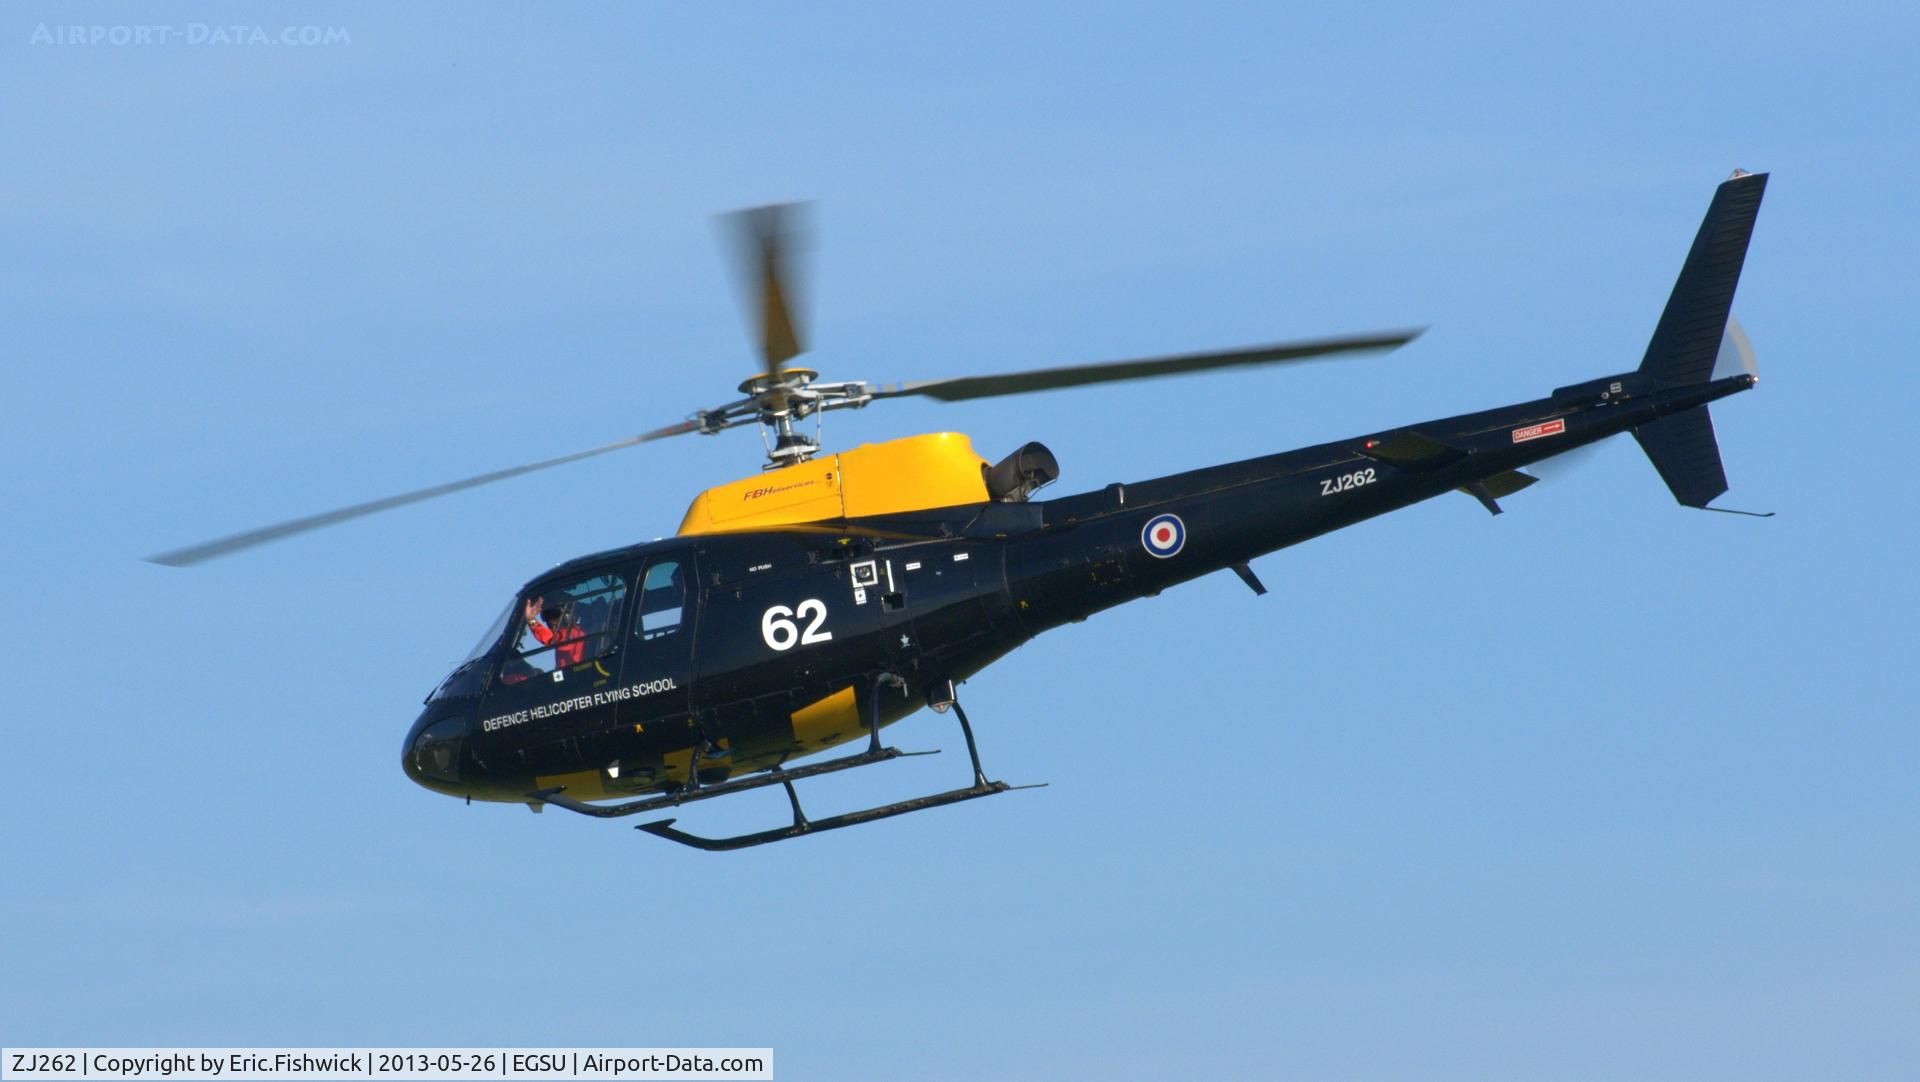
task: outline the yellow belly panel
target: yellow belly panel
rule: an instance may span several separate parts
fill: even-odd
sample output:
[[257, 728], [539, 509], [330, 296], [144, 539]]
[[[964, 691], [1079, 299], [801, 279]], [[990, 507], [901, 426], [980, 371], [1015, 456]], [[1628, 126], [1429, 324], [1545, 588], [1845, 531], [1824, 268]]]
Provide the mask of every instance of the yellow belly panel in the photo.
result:
[[857, 707], [855, 689], [851, 686], [793, 712], [791, 716], [793, 743], [805, 754], [846, 741], [854, 736], [865, 735]]

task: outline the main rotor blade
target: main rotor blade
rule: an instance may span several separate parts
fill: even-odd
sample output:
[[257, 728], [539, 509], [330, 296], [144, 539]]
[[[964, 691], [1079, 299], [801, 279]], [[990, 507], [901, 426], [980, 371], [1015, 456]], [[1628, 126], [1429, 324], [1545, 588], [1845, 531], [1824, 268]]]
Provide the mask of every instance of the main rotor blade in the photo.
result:
[[740, 271], [765, 371], [777, 380], [783, 364], [806, 350], [793, 314], [799, 297], [792, 285], [795, 276], [789, 257], [799, 244], [798, 220], [805, 204], [789, 203], [750, 208], [727, 216], [740, 236]]
[[1421, 334], [1424, 328], [1370, 334], [1267, 345], [1241, 349], [1032, 370], [994, 375], [880, 385], [873, 391], [873, 398], [926, 395], [946, 402], [1243, 366], [1305, 360], [1338, 354], [1397, 348]]
[[287, 537], [344, 522], [356, 518], [588, 458], [653, 440], [699, 430], [698, 420], [689, 420], [592, 449], [542, 461], [521, 465], [415, 491], [299, 518], [148, 557], [147, 562], [170, 566], [188, 566]]

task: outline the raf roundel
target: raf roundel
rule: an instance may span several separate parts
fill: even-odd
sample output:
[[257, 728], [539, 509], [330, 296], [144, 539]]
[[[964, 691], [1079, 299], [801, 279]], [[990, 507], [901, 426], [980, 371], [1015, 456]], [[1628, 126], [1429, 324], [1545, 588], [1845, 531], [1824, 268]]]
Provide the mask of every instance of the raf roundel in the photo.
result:
[[1176, 514], [1161, 514], [1147, 521], [1141, 535], [1142, 543], [1148, 553], [1157, 558], [1168, 558], [1177, 554], [1185, 544], [1186, 532], [1183, 522]]

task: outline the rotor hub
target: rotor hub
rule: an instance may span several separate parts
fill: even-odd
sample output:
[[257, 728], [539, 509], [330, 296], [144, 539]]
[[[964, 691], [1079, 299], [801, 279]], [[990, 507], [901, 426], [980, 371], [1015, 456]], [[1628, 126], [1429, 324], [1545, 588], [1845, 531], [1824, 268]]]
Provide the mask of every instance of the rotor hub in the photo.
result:
[[765, 372], [758, 373], [744, 381], [738, 387], [739, 393], [757, 397], [779, 390], [794, 391], [804, 388], [818, 377], [818, 372], [807, 368], [792, 367], [780, 369], [778, 375]]

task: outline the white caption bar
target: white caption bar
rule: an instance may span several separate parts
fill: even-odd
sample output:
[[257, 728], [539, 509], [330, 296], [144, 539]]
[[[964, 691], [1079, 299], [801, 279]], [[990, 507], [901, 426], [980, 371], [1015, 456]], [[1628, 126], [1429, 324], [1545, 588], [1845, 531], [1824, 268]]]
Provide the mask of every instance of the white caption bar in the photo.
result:
[[215, 1079], [310, 1080], [363, 1078], [381, 1080], [447, 1079], [560, 1080], [768, 1080], [774, 1078], [771, 1048], [489, 1048], [0, 1048], [0, 1079], [144, 1080], [151, 1079], [211, 1080]]

